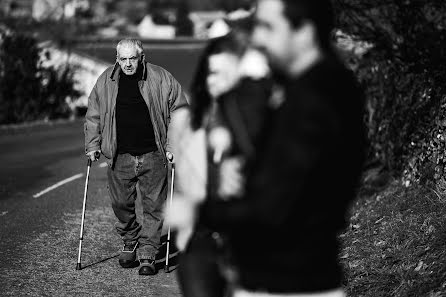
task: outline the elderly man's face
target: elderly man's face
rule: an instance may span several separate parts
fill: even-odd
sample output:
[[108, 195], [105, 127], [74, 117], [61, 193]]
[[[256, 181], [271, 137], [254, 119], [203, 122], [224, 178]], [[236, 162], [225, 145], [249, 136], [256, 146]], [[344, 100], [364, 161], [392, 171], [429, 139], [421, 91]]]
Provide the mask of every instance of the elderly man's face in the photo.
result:
[[256, 23], [252, 37], [253, 44], [260, 50], [265, 53], [273, 70], [283, 71], [288, 68], [293, 55], [294, 50], [292, 43], [291, 43], [294, 31], [283, 13], [284, 5], [281, 0], [259, 0], [256, 15]]
[[140, 57], [137, 52], [136, 48], [132, 46], [125, 46], [120, 48], [117, 54], [117, 61], [119, 64], [123, 72], [127, 75], [131, 75], [135, 74], [137, 70], [139, 65]]

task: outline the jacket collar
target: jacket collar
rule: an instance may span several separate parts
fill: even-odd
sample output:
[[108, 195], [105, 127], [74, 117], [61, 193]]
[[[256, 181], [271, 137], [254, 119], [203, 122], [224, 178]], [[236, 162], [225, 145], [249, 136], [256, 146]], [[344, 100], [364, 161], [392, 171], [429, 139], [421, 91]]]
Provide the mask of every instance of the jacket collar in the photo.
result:
[[[121, 73], [121, 68], [118, 62], [115, 62], [113, 69], [110, 76], [110, 79], [114, 81], [119, 79], [120, 71]], [[144, 55], [142, 59], [142, 63], [141, 63], [143, 68], [141, 80], [146, 80], [147, 78], [147, 66], [145, 60], [145, 56]]]

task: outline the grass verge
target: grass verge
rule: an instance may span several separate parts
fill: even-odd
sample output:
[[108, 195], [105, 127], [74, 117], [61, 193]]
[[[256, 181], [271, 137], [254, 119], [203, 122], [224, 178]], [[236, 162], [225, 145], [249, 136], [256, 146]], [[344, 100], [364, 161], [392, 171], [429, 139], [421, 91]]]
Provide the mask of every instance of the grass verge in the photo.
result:
[[340, 257], [346, 273], [345, 285], [349, 296], [417, 296], [446, 296], [446, 196], [442, 195], [427, 187], [417, 186], [406, 188], [395, 181], [383, 189], [373, 194], [368, 194], [364, 191], [360, 192], [359, 197], [352, 207], [349, 228], [341, 235], [342, 249]]

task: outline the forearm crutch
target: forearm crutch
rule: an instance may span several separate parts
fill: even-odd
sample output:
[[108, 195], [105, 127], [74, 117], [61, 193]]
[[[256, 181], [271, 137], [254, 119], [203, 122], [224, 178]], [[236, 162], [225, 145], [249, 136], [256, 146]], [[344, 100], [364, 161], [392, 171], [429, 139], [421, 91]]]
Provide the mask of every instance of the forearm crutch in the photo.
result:
[[90, 158], [88, 158], [87, 165], [87, 172], [86, 176], [84, 192], [83, 203], [82, 215], [79, 242], [78, 258], [76, 268], [76, 270], [81, 270], [81, 256], [82, 244], [83, 236], [84, 222], [86, 206], [87, 193], [88, 189], [88, 185], [90, 170], [92, 162]]
[[[171, 227], [169, 223], [168, 227], [166, 245], [166, 250], [165, 265], [165, 269], [164, 267], [165, 272], [169, 272], [169, 259], [170, 239]], [[174, 185], [175, 169], [175, 165], [172, 161], [171, 166], [171, 185], [170, 192], [169, 209], [171, 209], [173, 198]]]

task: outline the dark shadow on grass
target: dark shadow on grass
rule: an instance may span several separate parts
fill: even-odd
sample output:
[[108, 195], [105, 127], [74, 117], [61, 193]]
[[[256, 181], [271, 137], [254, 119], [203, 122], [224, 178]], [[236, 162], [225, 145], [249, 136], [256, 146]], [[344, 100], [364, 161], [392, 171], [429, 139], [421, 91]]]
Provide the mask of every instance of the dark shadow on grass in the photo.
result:
[[81, 270], [91, 267], [96, 265], [107, 261], [111, 259], [115, 258], [119, 256], [119, 254], [115, 254], [113, 255], [103, 259], [101, 259], [95, 262], [88, 264], [84, 266], [82, 266]]

